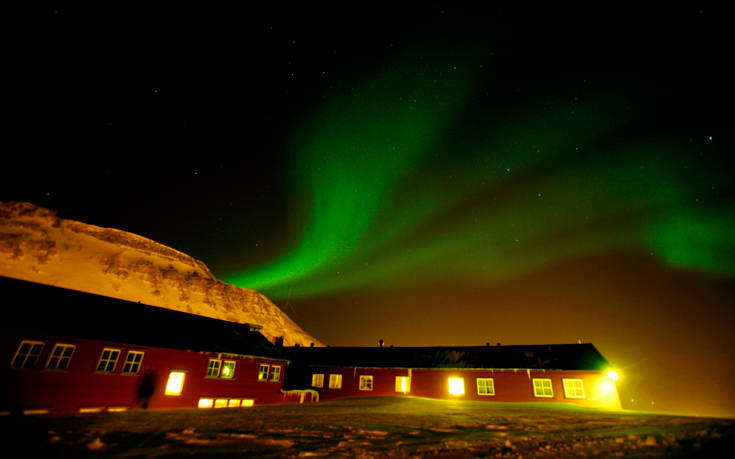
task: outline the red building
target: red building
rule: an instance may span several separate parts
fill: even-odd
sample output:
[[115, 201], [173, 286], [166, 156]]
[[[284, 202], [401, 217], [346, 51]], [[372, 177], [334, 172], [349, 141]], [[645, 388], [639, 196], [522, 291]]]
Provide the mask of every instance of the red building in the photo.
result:
[[617, 378], [610, 365], [591, 343], [562, 345], [486, 346], [466, 347], [380, 347], [290, 348], [289, 353], [294, 365], [290, 370], [285, 385], [289, 389], [309, 387], [319, 391], [320, 400], [360, 396], [415, 396], [445, 399], [512, 402], [555, 401], [609, 409], [621, 409], [615, 382]]
[[30, 413], [116, 411], [138, 409], [247, 407], [252, 405], [371, 396], [416, 396], [433, 398], [508, 402], [553, 401], [620, 410], [620, 402], [610, 365], [592, 344], [454, 347], [283, 347], [272, 344], [258, 332], [258, 326], [233, 323], [112, 298], [1, 277], [4, 320], [0, 326], [0, 355], [6, 362], [0, 382], [0, 413]]
[[96, 295], [0, 277], [0, 289], [5, 297], [0, 352], [5, 362], [0, 389], [0, 413], [33, 413], [83, 411], [118, 411], [140, 408], [238, 407], [283, 402], [283, 381], [289, 362], [281, 349], [273, 345], [258, 332], [256, 326], [223, 321]]

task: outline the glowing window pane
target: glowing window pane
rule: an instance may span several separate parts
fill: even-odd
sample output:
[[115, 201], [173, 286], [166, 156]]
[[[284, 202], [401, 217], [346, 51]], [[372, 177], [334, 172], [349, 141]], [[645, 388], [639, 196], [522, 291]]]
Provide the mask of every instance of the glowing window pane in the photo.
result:
[[324, 385], [324, 374], [312, 374], [312, 381], [311, 386], [313, 387], [322, 388]]
[[541, 378], [533, 379], [534, 393], [534, 397], [553, 397], [553, 392], [552, 388], [551, 379]]
[[341, 389], [342, 385], [342, 375], [340, 374], [330, 374], [329, 381], [329, 388], [332, 389]]
[[214, 403], [214, 400], [210, 398], [201, 398], [198, 403], [198, 408], [206, 409], [207, 408], [212, 408]]
[[494, 378], [476, 378], [477, 386], [477, 391], [478, 395], [491, 395], [489, 396], [495, 395], [494, 390]]
[[240, 407], [241, 401], [240, 399], [229, 399], [228, 403], [228, 407], [232, 408], [233, 407]]
[[228, 400], [226, 399], [216, 399], [214, 403], [214, 408], [226, 408], [228, 404]]
[[565, 396], [567, 398], [585, 398], [585, 394], [584, 390], [583, 381], [580, 379], [563, 379], [563, 384]]
[[108, 410], [110, 412], [121, 412], [128, 411], [129, 407], [125, 406], [122, 406], [118, 407], [109, 407]]
[[372, 391], [373, 389], [373, 376], [371, 375], [361, 375], [359, 378], [359, 390], [362, 391]]
[[275, 365], [271, 367], [270, 377], [270, 381], [274, 381], [275, 382], [280, 381], [280, 377], [281, 367], [279, 366], [275, 366]]
[[405, 376], [397, 376], [395, 380], [395, 391], [400, 392], [405, 394], [410, 392], [410, 381], [409, 377]]
[[173, 395], [177, 396], [181, 394], [185, 377], [185, 372], [173, 371], [169, 375], [165, 390], [165, 395]]
[[464, 382], [463, 378], [451, 377], [453, 378], [449, 378], [449, 393], [452, 395], [460, 395], [464, 394]]
[[221, 364], [221, 360], [217, 359], [209, 359], [207, 372], [206, 376], [209, 377], [219, 377]]
[[221, 378], [230, 379], [234, 378], [235, 366], [236, 362], [234, 361], [225, 360], [222, 365]]
[[95, 413], [102, 412], [104, 408], [105, 407], [83, 407], [79, 408], [79, 413]]
[[241, 405], [243, 407], [252, 407], [254, 404], [254, 399], [243, 399]]
[[266, 364], [262, 364], [259, 366], [258, 381], [267, 381], [268, 377], [269, 367], [270, 366]]

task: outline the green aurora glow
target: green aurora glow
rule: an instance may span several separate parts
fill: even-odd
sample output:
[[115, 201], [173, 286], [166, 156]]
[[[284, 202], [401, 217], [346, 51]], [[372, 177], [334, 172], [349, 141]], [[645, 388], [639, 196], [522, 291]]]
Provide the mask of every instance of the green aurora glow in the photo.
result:
[[600, 97], [584, 102], [554, 100], [509, 111], [473, 112], [471, 101], [480, 96], [476, 83], [487, 70], [472, 59], [428, 62], [416, 59], [410, 64], [397, 65], [356, 85], [333, 89], [320, 109], [294, 130], [291, 143], [291, 192], [301, 198], [293, 207], [293, 222], [304, 222], [290, 249], [269, 263], [226, 276], [227, 283], [260, 290], [274, 298], [313, 296], [364, 287], [375, 288], [456, 278], [495, 283], [570, 257], [620, 250], [644, 251], [676, 267], [729, 276], [735, 274], [733, 220], [717, 200], [719, 189], [727, 185], [727, 178], [708, 163], [702, 145], [632, 133], [629, 127], [636, 122], [624, 97]]

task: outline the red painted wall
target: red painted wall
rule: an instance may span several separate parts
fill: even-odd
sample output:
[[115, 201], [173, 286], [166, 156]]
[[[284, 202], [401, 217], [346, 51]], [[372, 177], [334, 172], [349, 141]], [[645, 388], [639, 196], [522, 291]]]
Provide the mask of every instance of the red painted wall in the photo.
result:
[[[153, 393], [148, 402], [148, 408], [196, 408], [200, 397], [246, 398], [255, 400], [255, 404], [280, 403], [284, 401], [281, 390], [288, 365], [287, 361], [260, 358], [213, 354], [145, 346], [134, 346], [122, 343], [106, 342], [58, 337], [25, 335], [21, 336], [5, 335], [0, 337], [1, 355], [5, 363], [0, 399], [0, 411], [21, 411], [25, 409], [49, 409], [53, 412], [77, 411], [82, 407], [120, 407], [141, 408], [143, 401], [137, 395], [142, 381], [150, 372], [154, 375]], [[41, 355], [34, 369], [11, 369], [10, 364], [22, 339], [46, 342]], [[77, 345], [67, 370], [49, 370], [44, 367], [56, 342]], [[205, 377], [210, 357], [237, 361], [233, 379], [211, 378]], [[122, 349], [113, 374], [95, 372], [103, 347]], [[164, 395], [169, 371], [182, 370], [186, 375], [181, 396]], [[121, 375], [128, 349], [145, 352], [139, 373], [135, 375]], [[261, 363], [281, 366], [281, 376], [278, 382], [258, 382], [258, 370]]]

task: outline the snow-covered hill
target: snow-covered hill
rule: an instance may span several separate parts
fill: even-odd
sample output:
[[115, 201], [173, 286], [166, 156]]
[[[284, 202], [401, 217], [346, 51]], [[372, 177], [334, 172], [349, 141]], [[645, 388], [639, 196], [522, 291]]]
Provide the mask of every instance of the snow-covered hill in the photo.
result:
[[204, 263], [176, 250], [140, 236], [111, 228], [103, 228], [80, 222], [58, 218], [54, 211], [23, 202], [0, 202], [0, 275], [20, 279], [113, 297], [235, 322], [262, 325], [261, 332], [270, 339], [283, 336], [286, 345], [320, 343], [302, 329], [266, 297], [257, 291], [233, 286], [215, 278]]

